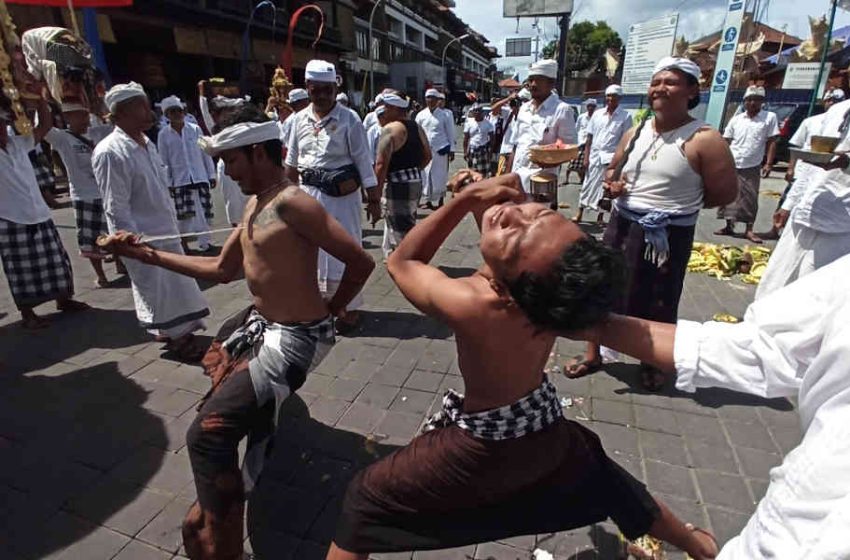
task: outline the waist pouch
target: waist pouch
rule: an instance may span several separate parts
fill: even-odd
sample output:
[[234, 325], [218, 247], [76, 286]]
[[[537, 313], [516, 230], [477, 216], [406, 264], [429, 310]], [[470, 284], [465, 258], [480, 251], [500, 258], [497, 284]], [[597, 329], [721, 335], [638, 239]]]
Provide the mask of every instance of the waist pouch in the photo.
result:
[[442, 156], [447, 155], [451, 152], [451, 145], [447, 145], [437, 151], [437, 154]]
[[360, 187], [360, 178], [356, 166], [352, 164], [336, 169], [306, 169], [301, 172], [302, 183], [309, 186], [317, 188], [328, 196], [337, 197], [345, 196], [354, 192]]

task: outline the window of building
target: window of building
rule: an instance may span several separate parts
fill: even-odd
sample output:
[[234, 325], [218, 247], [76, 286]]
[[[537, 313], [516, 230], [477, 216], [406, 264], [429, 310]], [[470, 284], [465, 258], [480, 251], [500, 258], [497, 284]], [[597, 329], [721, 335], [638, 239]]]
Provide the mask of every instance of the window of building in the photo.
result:
[[404, 24], [402, 22], [390, 16], [387, 16], [388, 25], [388, 29], [389, 33], [398, 37], [402, 37]]
[[372, 45], [372, 59], [381, 59], [381, 38], [373, 36]]
[[368, 33], [363, 30], [357, 29], [355, 33], [356, 39], [356, 46], [358, 54], [361, 57], [368, 58], [369, 54], [368, 49]]
[[415, 46], [421, 49], [424, 45], [423, 40], [423, 35], [421, 31], [410, 26], [405, 26], [406, 42]]
[[438, 40], [426, 35], [425, 38], [425, 49], [433, 53], [437, 52]]

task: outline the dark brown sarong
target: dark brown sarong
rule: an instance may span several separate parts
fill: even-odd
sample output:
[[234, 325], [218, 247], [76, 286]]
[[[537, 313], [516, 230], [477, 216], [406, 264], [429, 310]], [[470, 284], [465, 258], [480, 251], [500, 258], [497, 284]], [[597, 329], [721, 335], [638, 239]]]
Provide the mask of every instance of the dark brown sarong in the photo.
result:
[[618, 311], [627, 315], [667, 323], [675, 323], [677, 319], [679, 302], [695, 233], [695, 226], [668, 226], [669, 258], [661, 267], [645, 259], [646, 244], [642, 226], [621, 216], [615, 206], [603, 237], [603, 241], [606, 245], [624, 252], [627, 269], [627, 283], [625, 297]]
[[518, 438], [494, 441], [476, 438], [454, 424], [419, 435], [408, 445], [358, 473], [348, 487], [334, 541], [342, 549], [357, 553], [387, 552], [449, 548], [521, 535], [562, 531], [588, 525], [612, 518], [628, 538], [635, 538], [646, 533], [659, 514], [658, 506], [643, 484], [606, 456], [597, 435], [576, 423], [560, 417], [551, 427]]
[[736, 169], [739, 184], [738, 195], [735, 201], [731, 204], [719, 208], [717, 215], [719, 219], [723, 219], [750, 224], [755, 222], [758, 210], [758, 200], [760, 185], [761, 171], [761, 167], [757, 166], [752, 168], [740, 169]]

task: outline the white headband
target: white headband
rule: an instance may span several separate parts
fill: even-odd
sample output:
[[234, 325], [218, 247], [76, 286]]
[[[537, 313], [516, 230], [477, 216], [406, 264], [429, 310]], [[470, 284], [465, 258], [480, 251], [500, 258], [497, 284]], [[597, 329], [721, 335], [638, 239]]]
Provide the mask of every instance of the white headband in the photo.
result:
[[262, 123], [248, 122], [236, 124], [228, 127], [211, 137], [199, 137], [198, 144], [209, 156], [215, 156], [225, 150], [256, 144], [280, 138], [280, 129], [276, 121], [268, 121]]
[[699, 80], [701, 76], [701, 71], [698, 65], [689, 59], [685, 58], [668, 56], [661, 59], [656, 65], [653, 71], [653, 75], [665, 70], [677, 69]]
[[529, 71], [529, 77], [534, 76], [543, 76], [552, 79], [557, 78], [558, 65], [557, 61], [550, 59], [545, 59], [531, 64]]
[[309, 94], [305, 89], [301, 88], [295, 88], [289, 92], [288, 99], [288, 103], [295, 103], [309, 98]]
[[348, 103], [349, 101], [347, 94], [343, 93], [339, 93], [336, 97], [336, 101]]
[[750, 97], [760, 97], [764, 98], [766, 94], [765, 89], [759, 86], [749, 86], [746, 90], [743, 98], [746, 99]]
[[840, 101], [845, 99], [845, 92], [841, 89], [836, 89], [827, 93], [824, 97], [824, 99], [830, 99]]
[[104, 101], [110, 112], [115, 112], [117, 105], [135, 97], [143, 97], [147, 95], [140, 84], [131, 81], [127, 84], [118, 84], [109, 89], [105, 94]]
[[89, 112], [88, 108], [83, 105], [79, 103], [61, 103], [61, 112], [73, 112], [82, 111]]
[[439, 99], [440, 97], [440, 92], [437, 90], [432, 88], [425, 91], [425, 98], [432, 97]]
[[211, 100], [212, 104], [218, 109], [239, 107], [247, 100], [243, 98], [230, 98], [218, 95]]
[[605, 95], [614, 95], [622, 97], [623, 93], [623, 88], [619, 85], [614, 84], [607, 87], [605, 91]]
[[391, 94], [384, 94], [382, 97], [384, 104], [404, 109], [408, 107], [410, 102], [409, 99], [404, 99], [397, 95], [393, 93]]
[[312, 60], [307, 63], [305, 70], [305, 81], [326, 82], [337, 83], [337, 76], [335, 67], [332, 63], [322, 60]]
[[165, 98], [161, 101], [159, 105], [163, 113], [167, 112], [169, 109], [176, 108], [184, 109], [185, 107], [184, 103], [175, 95], [172, 95]]

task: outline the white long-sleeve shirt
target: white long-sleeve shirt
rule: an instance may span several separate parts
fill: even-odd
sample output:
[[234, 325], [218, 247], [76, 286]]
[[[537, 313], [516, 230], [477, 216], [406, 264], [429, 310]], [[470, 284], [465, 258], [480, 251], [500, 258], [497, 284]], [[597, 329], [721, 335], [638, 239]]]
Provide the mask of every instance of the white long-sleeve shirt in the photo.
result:
[[552, 92], [546, 100], [535, 108], [533, 101], [526, 101], [520, 108], [516, 118], [514, 171], [519, 173], [524, 187], [528, 189], [530, 176], [537, 167], [530, 160], [530, 148], [535, 145], [547, 145], [559, 140], [567, 144], [576, 144], [578, 140], [574, 115], [568, 104], [560, 100], [556, 93]]
[[286, 164], [301, 171], [308, 168], [332, 170], [352, 164], [356, 165], [363, 187], [370, 188], [377, 186], [377, 181], [371, 161], [366, 133], [362, 123], [353, 111], [337, 103], [325, 117], [320, 119], [315, 115], [312, 104], [289, 118], [293, 120], [289, 139], [287, 143], [288, 150], [286, 158]]
[[803, 441], [786, 456], [782, 464], [770, 471], [770, 486], [743, 531], [724, 546], [717, 560], [789, 559], [834, 560], [850, 558], [850, 443], [850, 298], [845, 282], [850, 275], [850, 256], [846, 256], [751, 304], [740, 324], [678, 322], [675, 343], [675, 358], [678, 389], [691, 392], [698, 387], [720, 387], [767, 397], [798, 397]]
[[424, 130], [430, 146], [433, 152], [439, 151], [448, 145], [453, 152], [455, 144], [455, 128], [450, 116], [445, 112], [438, 108], [432, 111], [426, 107], [417, 114], [415, 120], [418, 125]]
[[203, 152], [198, 144], [198, 140], [203, 134], [202, 130], [196, 125], [186, 122], [180, 132], [169, 125], [159, 131], [157, 143], [160, 155], [168, 170], [169, 187], [177, 187], [197, 183], [207, 183], [216, 177], [215, 166], [210, 156]]
[[633, 121], [631, 115], [624, 109], [618, 106], [612, 114], [605, 108], [596, 110], [589, 120], [586, 130], [586, 135], [592, 137], [592, 141], [590, 153], [590, 163], [606, 165], [611, 162], [619, 144], [623, 136], [632, 126]]
[[168, 180], [167, 171], [153, 142], [143, 135], [144, 147], [135, 141], [120, 128], [116, 127], [113, 132], [97, 145], [92, 156], [93, 171], [99, 188], [103, 196], [105, 214], [110, 233], [123, 230], [150, 235], [177, 235], [178, 229], [175, 208], [167, 188]]

